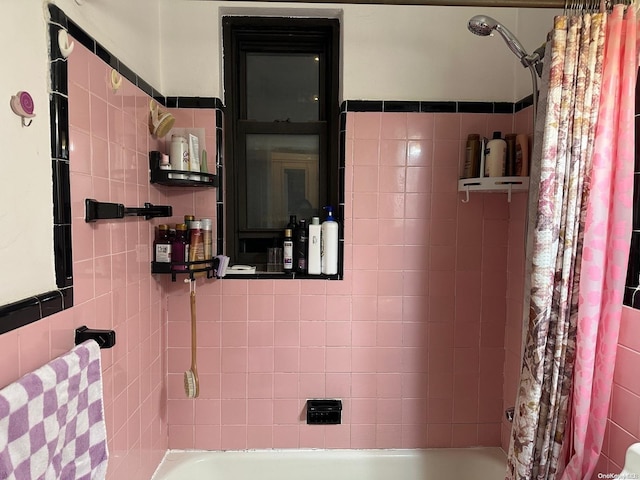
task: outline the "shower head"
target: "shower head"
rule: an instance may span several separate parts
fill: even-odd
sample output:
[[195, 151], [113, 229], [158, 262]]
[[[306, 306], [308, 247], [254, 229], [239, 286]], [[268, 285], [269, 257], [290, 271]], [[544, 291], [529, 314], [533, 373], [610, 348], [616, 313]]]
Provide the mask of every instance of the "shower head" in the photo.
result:
[[514, 35], [504, 26], [491, 17], [483, 15], [476, 15], [469, 20], [468, 25], [468, 29], [473, 33], [480, 36], [490, 36], [495, 29], [503, 38], [512, 52], [517, 56], [523, 65], [528, 66], [531, 64], [527, 60], [528, 54], [522, 45]]

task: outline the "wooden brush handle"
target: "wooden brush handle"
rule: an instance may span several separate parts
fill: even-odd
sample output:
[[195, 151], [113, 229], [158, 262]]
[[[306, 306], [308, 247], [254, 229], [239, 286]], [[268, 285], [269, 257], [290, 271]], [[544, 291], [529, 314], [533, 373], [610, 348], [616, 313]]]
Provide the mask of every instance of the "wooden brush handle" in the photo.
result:
[[196, 300], [195, 291], [191, 291], [190, 296], [191, 325], [191, 370], [194, 374], [195, 386], [195, 397], [197, 397], [199, 390], [199, 381], [197, 371], [196, 353], [197, 349], [196, 319]]

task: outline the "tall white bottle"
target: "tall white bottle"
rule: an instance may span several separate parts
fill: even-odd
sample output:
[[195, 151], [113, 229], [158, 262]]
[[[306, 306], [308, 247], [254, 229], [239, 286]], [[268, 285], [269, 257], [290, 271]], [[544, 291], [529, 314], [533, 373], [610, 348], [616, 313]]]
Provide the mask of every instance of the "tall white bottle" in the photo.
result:
[[505, 140], [501, 138], [501, 132], [493, 132], [493, 139], [488, 142], [486, 147], [485, 166], [485, 176], [490, 177], [500, 177], [505, 175], [506, 153], [507, 145]]
[[333, 216], [332, 206], [323, 207], [327, 210], [327, 219], [321, 224], [321, 257], [322, 273], [328, 275], [338, 274], [338, 244], [339, 230], [338, 225]]
[[308, 254], [307, 258], [308, 274], [317, 275], [322, 274], [321, 253], [321, 227], [319, 217], [312, 217], [311, 223], [308, 228]]

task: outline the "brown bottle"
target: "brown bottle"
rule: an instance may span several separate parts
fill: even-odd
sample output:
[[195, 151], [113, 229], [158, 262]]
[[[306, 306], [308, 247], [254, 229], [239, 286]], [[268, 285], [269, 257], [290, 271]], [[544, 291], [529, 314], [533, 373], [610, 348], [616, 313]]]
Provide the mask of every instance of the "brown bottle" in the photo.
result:
[[465, 161], [462, 178], [476, 178], [480, 176], [480, 138], [478, 134], [469, 134], [466, 145]]
[[516, 134], [511, 133], [505, 135], [505, 139], [507, 146], [506, 155], [505, 176], [512, 176], [516, 175]]
[[162, 224], [158, 226], [155, 242], [154, 240], [154, 261], [158, 263], [171, 263], [171, 246], [172, 248], [171, 242], [169, 239], [169, 226], [165, 224]]

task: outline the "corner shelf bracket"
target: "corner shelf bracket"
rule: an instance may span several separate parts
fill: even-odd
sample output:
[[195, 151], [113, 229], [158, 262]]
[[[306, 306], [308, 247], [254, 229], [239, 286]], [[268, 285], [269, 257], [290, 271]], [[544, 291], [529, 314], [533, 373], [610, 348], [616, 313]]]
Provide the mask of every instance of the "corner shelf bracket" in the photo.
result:
[[484, 177], [460, 179], [458, 182], [458, 191], [463, 192], [466, 196], [460, 201], [463, 203], [468, 203], [470, 199], [470, 192], [473, 191], [489, 193], [493, 193], [500, 192], [507, 193], [507, 202], [511, 202], [513, 193], [528, 191], [529, 187], [529, 177], [510, 176], [512, 177]]

